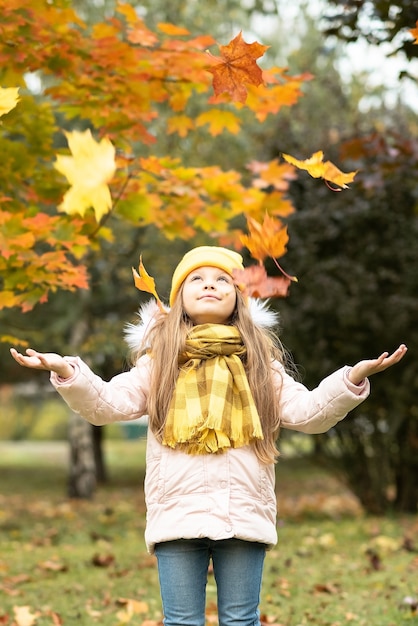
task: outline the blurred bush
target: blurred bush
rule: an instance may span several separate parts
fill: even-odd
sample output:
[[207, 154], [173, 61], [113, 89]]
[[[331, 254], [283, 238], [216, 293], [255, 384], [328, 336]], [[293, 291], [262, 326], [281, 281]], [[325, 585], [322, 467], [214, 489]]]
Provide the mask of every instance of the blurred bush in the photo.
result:
[[[65, 404], [54, 391], [33, 385], [25, 384], [23, 385], [6, 385], [0, 386], [0, 440], [19, 441], [23, 440], [44, 441], [50, 441], [66, 440], [68, 436], [68, 428], [69, 410]], [[106, 438], [121, 439], [126, 436], [119, 424], [114, 424], [106, 427]]]

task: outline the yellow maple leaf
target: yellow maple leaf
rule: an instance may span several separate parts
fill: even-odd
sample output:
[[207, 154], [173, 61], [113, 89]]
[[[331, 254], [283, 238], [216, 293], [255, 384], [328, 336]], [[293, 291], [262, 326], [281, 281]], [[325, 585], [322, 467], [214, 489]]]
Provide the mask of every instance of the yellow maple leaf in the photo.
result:
[[18, 90], [20, 89], [16, 88], [0, 88], [0, 116], [1, 116], [7, 113], [15, 107], [19, 99]]
[[233, 113], [234, 112], [216, 109], [212, 109], [199, 115], [196, 120], [196, 125], [199, 127], [209, 123], [209, 131], [212, 136], [216, 136], [227, 130], [233, 134], [237, 134], [240, 130], [240, 123], [238, 117]]
[[99, 143], [93, 138], [90, 129], [83, 132], [76, 131], [65, 133], [72, 156], [57, 155], [54, 167], [66, 177], [71, 186], [64, 196], [63, 201], [58, 208], [65, 213], [72, 214], [76, 213], [84, 215], [87, 209], [93, 208], [97, 222], [112, 209], [112, 200], [108, 184], [113, 177], [116, 169], [115, 156], [115, 148], [108, 138], [103, 138]]
[[193, 130], [194, 126], [193, 122], [188, 116], [184, 115], [178, 115], [170, 117], [167, 123], [167, 133], [170, 134], [177, 133], [181, 137], [186, 137], [189, 131]]
[[333, 183], [343, 189], [348, 187], [347, 183], [352, 182], [357, 172], [344, 173], [340, 170], [330, 161], [323, 161], [323, 151], [318, 151], [309, 158], [305, 160], [299, 160], [287, 154], [282, 154], [283, 158], [289, 163], [300, 169], [306, 170], [314, 178], [322, 178], [328, 183]]

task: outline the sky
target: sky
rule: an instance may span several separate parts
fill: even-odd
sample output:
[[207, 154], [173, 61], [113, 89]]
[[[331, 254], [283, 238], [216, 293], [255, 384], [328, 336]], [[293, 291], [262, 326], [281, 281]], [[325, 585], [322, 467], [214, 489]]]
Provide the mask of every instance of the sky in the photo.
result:
[[[385, 85], [385, 103], [389, 106], [394, 106], [400, 98], [418, 113], [418, 60], [410, 61], [401, 53], [394, 56], [388, 56], [394, 48], [389, 44], [382, 44], [378, 46], [369, 45], [364, 39], [350, 44], [342, 44], [343, 54], [341, 59], [338, 63], [338, 69], [343, 77], [361, 73], [366, 79], [366, 86], [372, 90], [375, 86]], [[278, 36], [286, 29], [292, 33], [297, 31], [298, 18], [301, 14], [302, 6], [306, 5], [309, 13], [319, 22], [325, 11], [327, 4], [324, 0], [297, 0], [276, 0], [278, 11], [278, 18], [262, 16], [257, 18], [255, 26], [258, 36], [262, 35], [266, 38]], [[400, 80], [399, 75], [402, 70], [408, 70], [417, 80], [404, 79]], [[365, 109], [377, 103], [366, 95], [363, 102], [359, 104]], [[286, 40], [292, 41], [292, 37], [287, 36]], [[295, 47], [299, 44], [295, 37]], [[287, 55], [292, 51], [288, 48]], [[412, 23], [411, 28], [416, 26]], [[372, 27], [369, 22], [367, 26]]]

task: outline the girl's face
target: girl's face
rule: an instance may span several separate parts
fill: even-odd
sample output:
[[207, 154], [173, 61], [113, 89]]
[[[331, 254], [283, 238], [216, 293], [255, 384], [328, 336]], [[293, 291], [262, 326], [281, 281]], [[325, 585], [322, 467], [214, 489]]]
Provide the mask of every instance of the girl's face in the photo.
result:
[[232, 278], [229, 274], [218, 268], [210, 266], [202, 266], [189, 274], [185, 279], [182, 292], [183, 306], [186, 313], [192, 321], [194, 325], [207, 323], [224, 324], [229, 321], [235, 308], [236, 302], [236, 292], [234, 283]]

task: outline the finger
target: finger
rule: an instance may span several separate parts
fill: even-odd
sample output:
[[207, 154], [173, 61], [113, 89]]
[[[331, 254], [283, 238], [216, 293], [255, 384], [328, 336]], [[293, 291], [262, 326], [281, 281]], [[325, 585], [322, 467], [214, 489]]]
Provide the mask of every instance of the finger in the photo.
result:
[[23, 358], [24, 358], [22, 354], [17, 351], [16, 349], [12, 348], [10, 350], [12, 356], [17, 362], [21, 363]]
[[376, 360], [378, 364], [382, 364], [384, 361], [384, 360], [388, 358], [389, 354], [387, 351], [385, 352], [383, 352]]
[[26, 350], [26, 354], [29, 356], [33, 356], [40, 357], [41, 353], [33, 349], [29, 348], [27, 349]]

